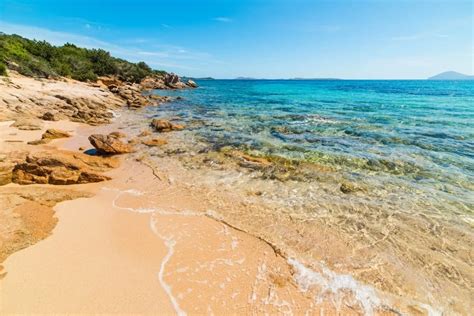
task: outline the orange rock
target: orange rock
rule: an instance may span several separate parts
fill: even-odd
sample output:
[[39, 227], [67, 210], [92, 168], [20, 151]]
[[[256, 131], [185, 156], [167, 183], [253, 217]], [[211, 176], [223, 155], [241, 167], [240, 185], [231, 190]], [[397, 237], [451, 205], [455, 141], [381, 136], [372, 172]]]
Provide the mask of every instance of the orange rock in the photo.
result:
[[118, 154], [129, 153], [134, 151], [133, 147], [129, 144], [126, 144], [116, 137], [108, 135], [96, 134], [89, 136], [89, 140], [92, 145], [96, 148], [99, 153], [106, 154]]

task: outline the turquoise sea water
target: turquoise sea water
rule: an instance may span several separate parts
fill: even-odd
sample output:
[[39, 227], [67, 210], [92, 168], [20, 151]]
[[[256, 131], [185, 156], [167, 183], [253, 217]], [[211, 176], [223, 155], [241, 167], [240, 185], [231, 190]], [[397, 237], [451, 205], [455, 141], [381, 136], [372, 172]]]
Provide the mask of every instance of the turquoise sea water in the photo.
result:
[[229, 145], [262, 154], [268, 154], [325, 164], [355, 177], [365, 175], [382, 176], [402, 181], [404, 185], [411, 186], [455, 206], [457, 210], [473, 212], [474, 200], [474, 82], [464, 81], [356, 81], [336, 80], [332, 81], [254, 80], [211, 80], [199, 82], [200, 87], [194, 90], [170, 91], [168, 95], [184, 97], [182, 99], [162, 106], [159, 110], [162, 116], [177, 116], [188, 125], [197, 136], [217, 147]]
[[[155, 92], [181, 98], [157, 107], [147, 107], [143, 123], [148, 125], [152, 116], [186, 124], [185, 130], [162, 135], [169, 141], [168, 146], [153, 154], [158, 157], [169, 155], [182, 163], [192, 176], [193, 184], [209, 187], [209, 197], [232, 192], [235, 206], [229, 209], [216, 207], [220, 215], [241, 227], [302, 258], [310, 257], [313, 267], [324, 261], [332, 269], [353, 275], [356, 279], [386, 292], [429, 304], [435, 309], [465, 314], [472, 291], [472, 253], [474, 218], [474, 81], [348, 81], [223, 80], [199, 81], [199, 89]], [[235, 151], [268, 158], [273, 162], [263, 168], [253, 168], [234, 155]], [[337, 241], [328, 246], [326, 240]]]

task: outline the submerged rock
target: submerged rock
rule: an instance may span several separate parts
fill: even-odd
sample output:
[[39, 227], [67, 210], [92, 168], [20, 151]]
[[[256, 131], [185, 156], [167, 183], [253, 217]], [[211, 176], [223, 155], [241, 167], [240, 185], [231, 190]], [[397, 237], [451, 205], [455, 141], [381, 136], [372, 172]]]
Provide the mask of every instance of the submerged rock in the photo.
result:
[[97, 134], [93, 134], [88, 138], [91, 144], [96, 148], [99, 153], [104, 154], [117, 154], [130, 153], [134, 151], [133, 147], [129, 144], [123, 142], [118, 138], [114, 136], [108, 135]]
[[340, 186], [340, 191], [346, 194], [352, 193], [360, 190], [360, 188], [356, 185], [352, 183], [348, 182], [343, 182]]
[[165, 145], [168, 143], [166, 139], [158, 138], [154, 138], [150, 139], [144, 140], [143, 139], [142, 144], [152, 147]]
[[175, 130], [180, 130], [184, 129], [184, 126], [179, 124], [174, 124], [167, 120], [161, 119], [153, 119], [151, 123], [151, 126], [155, 128], [156, 131], [161, 132], [169, 132]]
[[51, 152], [47, 151], [29, 155], [26, 159], [26, 162], [20, 163], [14, 167], [12, 175], [12, 182], [20, 184], [47, 184], [64, 185], [88, 183], [109, 180], [110, 177], [98, 173], [114, 167], [118, 166], [118, 162], [106, 158], [89, 156], [84, 154], [64, 151], [57, 151]]

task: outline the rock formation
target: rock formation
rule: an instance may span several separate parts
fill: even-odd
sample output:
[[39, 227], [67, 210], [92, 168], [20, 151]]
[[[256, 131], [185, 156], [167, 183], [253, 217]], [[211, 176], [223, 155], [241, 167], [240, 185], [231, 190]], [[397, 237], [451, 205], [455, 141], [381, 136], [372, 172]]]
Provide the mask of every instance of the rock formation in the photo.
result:
[[105, 181], [111, 178], [99, 173], [117, 166], [118, 162], [109, 158], [96, 157], [83, 154], [65, 151], [45, 151], [28, 155], [25, 162], [17, 164], [14, 168], [12, 174], [12, 182], [20, 184], [45, 184], [66, 185]]
[[69, 133], [66, 132], [61, 130], [55, 129], [49, 129], [44, 133], [43, 134], [41, 140], [31, 141], [27, 143], [31, 145], [36, 145], [49, 143], [52, 139], [66, 138], [70, 137]]
[[118, 137], [111, 135], [94, 134], [88, 137], [91, 144], [96, 148], [99, 153], [109, 155], [128, 153], [130, 153], [134, 151], [133, 147], [129, 144], [122, 142]]

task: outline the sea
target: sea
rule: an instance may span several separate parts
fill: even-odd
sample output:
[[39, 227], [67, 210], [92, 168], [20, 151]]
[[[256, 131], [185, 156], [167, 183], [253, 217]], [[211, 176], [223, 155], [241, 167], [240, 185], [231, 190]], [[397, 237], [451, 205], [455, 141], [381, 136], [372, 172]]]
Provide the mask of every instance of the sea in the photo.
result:
[[[204, 185], [214, 181], [252, 198], [246, 210], [222, 215], [246, 230], [276, 245], [290, 256], [297, 257], [315, 267], [346, 273], [397, 300], [415, 301], [440, 313], [468, 313], [473, 292], [474, 196], [474, 81], [384, 80], [197, 80], [198, 89], [159, 91], [152, 92], [173, 97], [173, 101], [146, 110], [146, 118], [165, 118], [186, 126], [185, 131], [169, 133], [179, 144], [179, 150], [173, 151]], [[257, 158], [271, 163], [261, 165]], [[266, 204], [269, 209], [262, 215]]]

